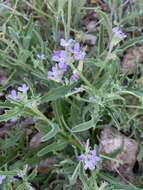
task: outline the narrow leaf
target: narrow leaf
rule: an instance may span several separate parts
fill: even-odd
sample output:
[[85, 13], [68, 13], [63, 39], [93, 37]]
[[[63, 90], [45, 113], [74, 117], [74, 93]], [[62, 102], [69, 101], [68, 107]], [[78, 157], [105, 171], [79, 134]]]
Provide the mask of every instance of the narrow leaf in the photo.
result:
[[19, 108], [15, 108], [15, 109], [8, 111], [4, 114], [2, 115], [0, 115], [0, 121], [7, 121], [11, 119], [16, 118], [18, 116], [19, 116], [20, 111]]
[[47, 135], [46, 133], [46, 135], [42, 137], [42, 141], [45, 142], [43, 141], [47, 141], [55, 136], [56, 136], [56, 135], [59, 131], [59, 126], [57, 124], [53, 124], [52, 126], [52, 130], [50, 132], [49, 131]]
[[93, 127], [94, 127], [93, 120], [92, 120], [85, 122], [78, 125], [73, 128], [72, 127], [72, 132], [76, 132], [74, 133], [79, 132], [85, 131]]
[[0, 171], [0, 175], [9, 176], [16, 176], [18, 172], [17, 170], [12, 170], [14, 171]]
[[79, 175], [80, 163], [79, 161], [79, 163], [76, 167], [73, 174], [70, 179], [70, 185], [74, 185], [76, 183], [78, 175]]
[[45, 102], [50, 101], [54, 101], [58, 99], [63, 97], [70, 92], [71, 86], [63, 86], [56, 88], [52, 89], [46, 94], [43, 96], [42, 100]]
[[43, 156], [48, 153], [50, 152], [57, 151], [64, 149], [64, 148], [66, 145], [66, 143], [64, 142], [55, 142], [47, 146], [37, 153], [37, 154], [39, 157]]
[[124, 51], [130, 47], [131, 47], [137, 44], [143, 44], [143, 38], [141, 35], [140, 37], [136, 37], [132, 39], [131, 39], [126, 42], [115, 51], [119, 54], [122, 54]]
[[108, 34], [111, 40], [112, 34], [112, 27], [111, 22], [108, 15], [104, 12], [98, 9], [95, 10], [98, 16], [100, 17], [103, 24], [107, 30]]
[[98, 53], [99, 55], [103, 53], [104, 49], [104, 27], [101, 23], [101, 25], [99, 33], [98, 47]]

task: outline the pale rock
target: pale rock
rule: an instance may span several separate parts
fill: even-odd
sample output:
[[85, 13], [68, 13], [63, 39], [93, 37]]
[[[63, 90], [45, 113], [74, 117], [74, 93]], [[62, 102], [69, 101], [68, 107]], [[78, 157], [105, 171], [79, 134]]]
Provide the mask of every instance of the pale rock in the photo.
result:
[[114, 151], [119, 150], [120, 150], [119, 152], [117, 151], [117, 155], [112, 159], [118, 160], [119, 162], [112, 160], [104, 160], [102, 166], [104, 170], [107, 170], [117, 172], [119, 171], [122, 174], [127, 174], [132, 173], [133, 168], [137, 159], [138, 147], [138, 145], [136, 141], [118, 132], [116, 129], [112, 128], [106, 128], [102, 131], [101, 136], [101, 138], [99, 148], [99, 152], [104, 155], [104, 154], [107, 155], [112, 154]]

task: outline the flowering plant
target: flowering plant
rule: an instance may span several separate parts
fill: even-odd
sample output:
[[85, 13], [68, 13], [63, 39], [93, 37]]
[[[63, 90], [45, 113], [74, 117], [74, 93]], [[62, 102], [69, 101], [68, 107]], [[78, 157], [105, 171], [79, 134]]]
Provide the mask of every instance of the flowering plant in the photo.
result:
[[142, 150], [143, 138], [143, 105], [143, 70], [142, 66], [143, 58], [142, 18], [143, 2], [137, 1], [82, 0], [31, 0], [27, 1], [21, 0], [0, 0], [0, 7], [0, 124], [0, 190], [91, 190], [107, 190], [111, 189], [138, 190], [143, 189], [141, 165], [143, 158]]

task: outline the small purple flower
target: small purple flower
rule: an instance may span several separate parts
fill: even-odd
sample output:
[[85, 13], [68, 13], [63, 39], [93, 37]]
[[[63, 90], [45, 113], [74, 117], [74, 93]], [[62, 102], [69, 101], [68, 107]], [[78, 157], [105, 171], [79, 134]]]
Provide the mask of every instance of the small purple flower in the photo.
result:
[[70, 81], [78, 81], [80, 77], [79, 76], [76, 72], [72, 72], [74, 73], [72, 74], [70, 79], [72, 80]]
[[60, 40], [60, 45], [63, 47], [68, 47], [72, 45], [75, 41], [72, 39], [70, 39], [67, 41], [63, 39]]
[[22, 84], [22, 86], [20, 87], [18, 87], [18, 89], [20, 92], [25, 93], [27, 92], [29, 88], [26, 84]]
[[118, 39], [122, 40], [128, 36], [122, 32], [118, 27], [114, 27], [112, 30], [113, 36]]
[[16, 90], [12, 89], [14, 90], [11, 90], [11, 92], [8, 96], [8, 98], [15, 100], [19, 99], [19, 95], [18, 97]]
[[68, 55], [67, 55], [66, 51], [62, 50], [60, 51], [54, 51], [54, 53], [52, 57], [52, 60], [56, 62], [63, 63], [69, 63], [72, 59], [72, 57]]
[[65, 70], [66, 70], [66, 67], [62, 65], [60, 65], [61, 67], [61, 69], [57, 63], [56, 65], [52, 67], [51, 71], [48, 71], [48, 79], [50, 80], [54, 80], [58, 82], [62, 82], [62, 78]]
[[0, 186], [3, 182], [3, 180], [7, 177], [2, 175], [0, 177]]
[[81, 44], [77, 43], [74, 45], [74, 49], [70, 48], [69, 49], [70, 52], [73, 53], [76, 60], [79, 61], [84, 59], [86, 54], [84, 51], [81, 51], [80, 45]]
[[80, 154], [82, 155], [78, 156], [78, 158], [80, 161], [84, 161], [85, 157], [84, 154]]
[[39, 53], [38, 55], [37, 53], [37, 58], [40, 60], [45, 60], [45, 55], [43, 53]]
[[61, 70], [66, 71], [67, 71], [67, 69], [68, 65], [65, 63], [59, 62], [59, 64], [58, 65]]
[[79, 160], [83, 162], [84, 166], [84, 169], [87, 170], [88, 169], [92, 171], [96, 168], [96, 164], [98, 160], [99, 162], [101, 159], [101, 158], [97, 156], [95, 147], [93, 150], [87, 150], [89, 151], [84, 154], [81, 154], [78, 158]]

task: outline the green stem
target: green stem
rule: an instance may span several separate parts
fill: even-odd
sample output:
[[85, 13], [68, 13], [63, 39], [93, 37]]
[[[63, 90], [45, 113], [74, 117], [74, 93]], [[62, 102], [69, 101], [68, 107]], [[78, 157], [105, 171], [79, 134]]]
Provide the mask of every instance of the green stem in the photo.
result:
[[112, 158], [106, 155], [100, 154], [99, 156], [102, 158], [116, 162], [120, 164], [123, 164], [123, 162], [119, 160]]
[[78, 74], [83, 81], [89, 88], [92, 92], [94, 88], [92, 84], [86, 79], [82, 73], [75, 68], [73, 64], [70, 64], [70, 65], [72, 69], [72, 70], [76, 70]]
[[72, 0], [68, 0], [68, 14], [67, 27], [67, 37], [66, 35], [67, 39], [68, 39], [70, 35], [70, 31], [71, 19], [71, 14], [72, 4]]
[[[76, 145], [82, 152], [84, 149], [81, 143], [74, 133], [73, 133], [67, 125], [63, 117], [62, 116], [62, 121], [67, 131], [71, 134], [74, 139], [75, 142], [73, 143], [76, 144]], [[73, 140], [71, 137], [71, 142], [73, 142]]]
[[39, 115], [40, 119], [44, 121], [50, 125], [52, 125], [52, 123], [42, 112], [41, 113], [35, 105], [33, 108], [32, 106], [32, 110], [38, 117]]
[[64, 130], [60, 131], [60, 135], [65, 139], [67, 140], [65, 141], [69, 142], [67, 143], [74, 146], [80, 150], [83, 150], [81, 145], [76, 141], [74, 140], [76, 139], [74, 139], [64, 131], [62, 131]]

